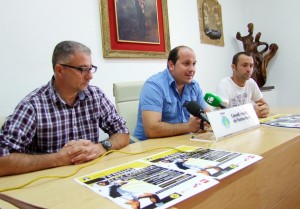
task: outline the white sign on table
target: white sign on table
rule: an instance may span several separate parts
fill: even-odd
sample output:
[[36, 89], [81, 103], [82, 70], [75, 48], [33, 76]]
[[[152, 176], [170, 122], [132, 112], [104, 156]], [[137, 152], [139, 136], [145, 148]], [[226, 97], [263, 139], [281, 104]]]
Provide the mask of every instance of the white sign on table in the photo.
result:
[[239, 106], [230, 108], [222, 109], [216, 111], [208, 112], [207, 115], [213, 132], [209, 132], [195, 136], [192, 137], [191, 140], [201, 140], [199, 141], [205, 140], [205, 141], [209, 140], [214, 141], [228, 137], [242, 132], [247, 131], [260, 126], [260, 123], [252, 104], [246, 104]]

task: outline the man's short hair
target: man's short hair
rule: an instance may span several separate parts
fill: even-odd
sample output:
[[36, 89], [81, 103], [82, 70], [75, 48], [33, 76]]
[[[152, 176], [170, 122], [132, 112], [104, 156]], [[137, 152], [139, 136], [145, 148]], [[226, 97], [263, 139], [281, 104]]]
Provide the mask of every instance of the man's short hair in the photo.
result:
[[232, 62], [232, 64], [237, 65], [239, 57], [241, 56], [239, 55], [245, 55], [251, 57], [252, 57], [252, 54], [248, 52], [240, 52], [236, 53], [233, 57]]
[[173, 62], [174, 66], [179, 58], [178, 55], [179, 50], [183, 48], [185, 48], [189, 49], [193, 51], [191, 48], [183, 45], [179, 45], [181, 46], [178, 46], [172, 49], [169, 54], [168, 58], [168, 62], [170, 60]]
[[76, 53], [76, 52], [83, 53], [89, 55], [91, 54], [91, 50], [86, 46], [85, 45], [78, 42], [72, 41], [62, 41], [55, 46], [52, 57], [52, 65], [54, 70], [56, 64], [59, 63], [67, 64], [72, 55]]

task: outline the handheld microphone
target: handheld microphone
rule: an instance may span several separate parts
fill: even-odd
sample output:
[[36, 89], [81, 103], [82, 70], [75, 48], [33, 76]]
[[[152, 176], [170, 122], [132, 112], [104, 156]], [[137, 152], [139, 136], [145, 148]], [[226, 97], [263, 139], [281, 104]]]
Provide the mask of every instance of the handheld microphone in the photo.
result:
[[187, 109], [189, 113], [196, 117], [200, 118], [201, 120], [206, 122], [206, 123], [210, 124], [209, 120], [202, 109], [201, 110], [201, 106], [195, 101], [191, 101], [189, 102], [185, 102], [183, 106]]
[[227, 108], [223, 105], [222, 104], [222, 99], [218, 96], [211, 93], [206, 93], [204, 97], [204, 100], [210, 105], [214, 107], [220, 107], [222, 109]]

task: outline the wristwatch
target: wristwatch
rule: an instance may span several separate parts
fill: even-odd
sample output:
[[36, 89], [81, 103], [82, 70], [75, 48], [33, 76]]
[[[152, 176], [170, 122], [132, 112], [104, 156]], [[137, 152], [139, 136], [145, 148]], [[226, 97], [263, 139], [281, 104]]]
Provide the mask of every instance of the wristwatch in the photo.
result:
[[108, 140], [103, 140], [105, 141], [101, 141], [102, 146], [107, 150], [105, 151], [109, 151], [111, 149], [112, 145], [110, 141]]

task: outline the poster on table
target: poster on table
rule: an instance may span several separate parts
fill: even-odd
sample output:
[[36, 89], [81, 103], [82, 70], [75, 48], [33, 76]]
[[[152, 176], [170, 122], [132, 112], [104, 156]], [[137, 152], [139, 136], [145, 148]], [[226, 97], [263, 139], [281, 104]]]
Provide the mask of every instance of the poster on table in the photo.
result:
[[248, 166], [261, 159], [263, 157], [254, 154], [234, 152], [222, 150], [211, 149], [207, 149], [199, 147], [184, 146], [180, 146], [177, 150], [173, 149], [153, 155], [143, 159], [142, 160], [153, 163], [157, 165], [174, 169], [177, 169], [188, 172], [192, 174], [196, 174], [200, 173], [211, 177], [219, 180], [236, 172]]
[[195, 175], [176, 169], [168, 168], [141, 161], [132, 162], [108, 169], [83, 176], [75, 179], [79, 183], [89, 188], [95, 192], [111, 200], [122, 207], [130, 209], [133, 208], [147, 209], [158, 208], [168, 208], [173, 205], [213, 186], [217, 184], [217, 181], [205, 175]]
[[290, 128], [300, 128], [300, 114], [275, 114], [277, 115], [270, 116], [266, 118], [262, 119], [260, 119], [261, 124], [272, 126]]
[[161, 208], [167, 208], [207, 189], [219, 183], [218, 179], [223, 178], [253, 163], [262, 157], [250, 154], [245, 154], [218, 150], [204, 149], [199, 147], [181, 146], [169, 150], [134, 161], [79, 177], [73, 180], [87, 187], [98, 194], [104, 196], [120, 206], [127, 209], [136, 208], [144, 209]]

